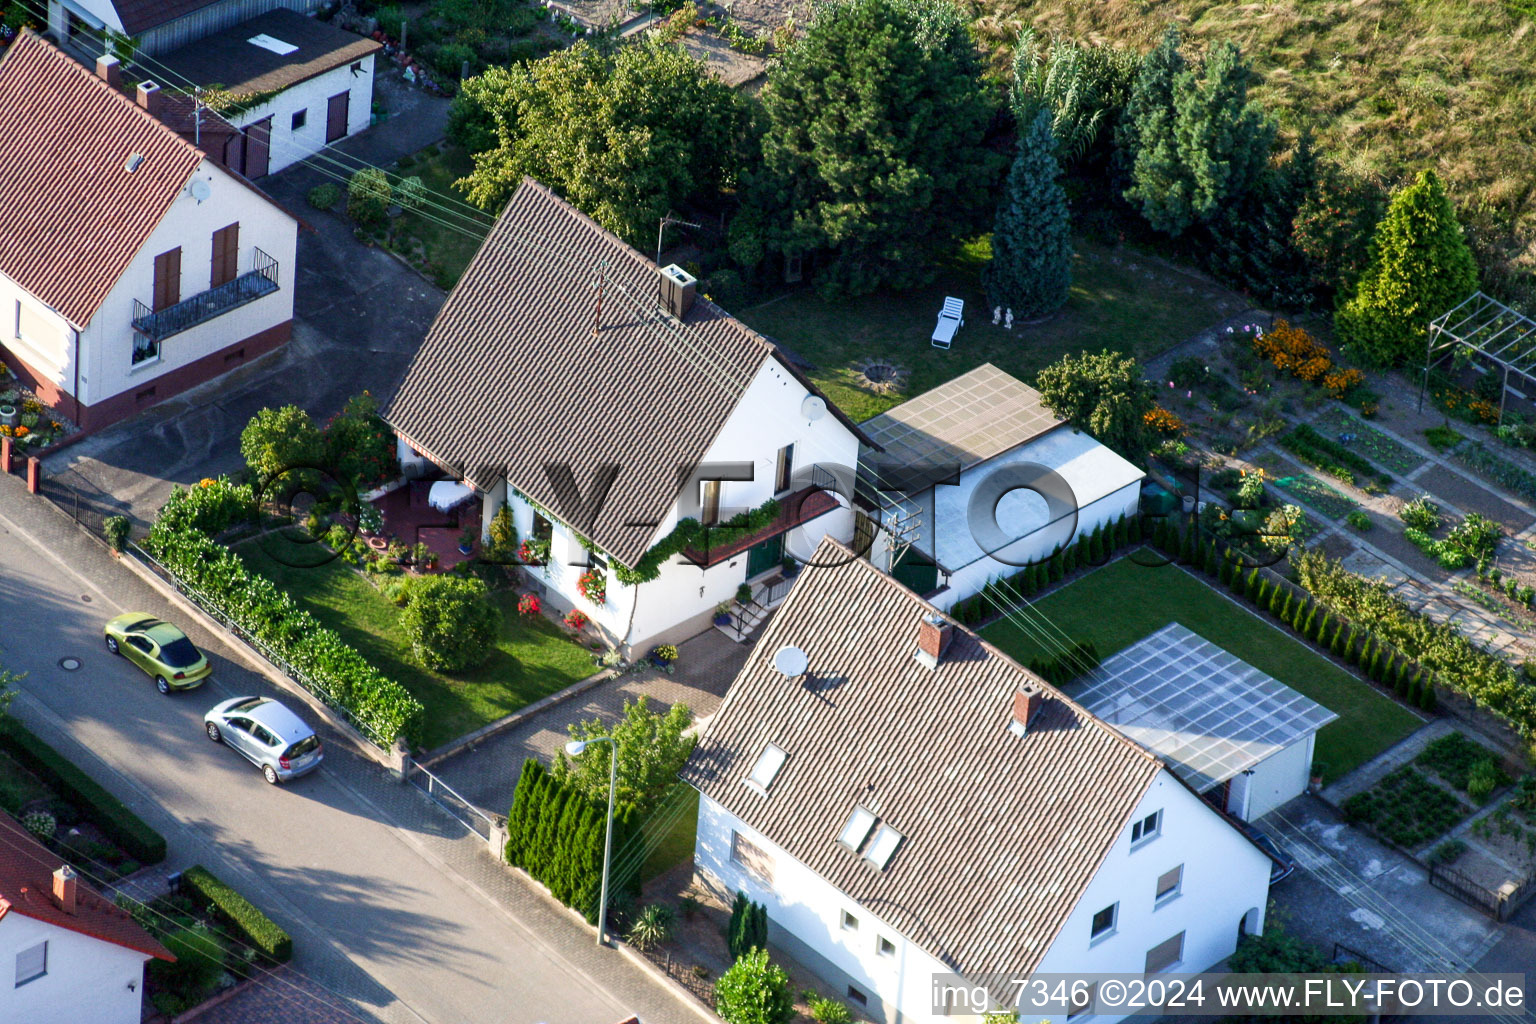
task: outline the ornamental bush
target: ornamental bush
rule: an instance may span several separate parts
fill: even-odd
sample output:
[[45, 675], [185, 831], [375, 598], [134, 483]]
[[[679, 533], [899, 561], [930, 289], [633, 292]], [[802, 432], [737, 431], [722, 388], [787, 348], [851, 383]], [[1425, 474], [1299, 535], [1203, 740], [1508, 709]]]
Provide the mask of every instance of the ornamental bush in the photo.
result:
[[716, 1011], [727, 1024], [788, 1024], [795, 1013], [788, 975], [783, 968], [771, 962], [766, 949], [758, 948], [741, 955], [722, 976], [716, 986]]
[[340, 198], [340, 190], [336, 185], [329, 183], [323, 183], [309, 190], [307, 198], [310, 205], [317, 210], [330, 210]]
[[181, 881], [182, 888], [197, 898], [199, 905], [212, 907], [215, 916], [223, 927], [269, 962], [284, 963], [292, 958], [292, 939], [284, 930], [237, 892], [199, 864], [184, 871]]
[[129, 520], [122, 515], [109, 516], [104, 522], [103, 529], [106, 538], [114, 551], [121, 552], [125, 550], [131, 528]]
[[401, 628], [414, 656], [429, 669], [451, 672], [458, 672], [484, 663], [494, 650], [498, 633], [499, 617], [484, 582], [478, 578], [437, 575], [422, 578], [413, 585], [410, 601], [400, 618]]
[[381, 221], [386, 217], [392, 196], [392, 191], [385, 172], [376, 168], [363, 168], [354, 173], [348, 181], [347, 214], [360, 224], [372, 224]]

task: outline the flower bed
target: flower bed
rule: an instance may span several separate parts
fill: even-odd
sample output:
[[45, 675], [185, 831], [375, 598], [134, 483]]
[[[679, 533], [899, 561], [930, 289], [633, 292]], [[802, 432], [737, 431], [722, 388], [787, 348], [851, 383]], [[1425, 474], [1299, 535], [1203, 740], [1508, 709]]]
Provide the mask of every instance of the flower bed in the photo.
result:
[[1283, 477], [1272, 481], [1275, 486], [1301, 500], [1331, 519], [1341, 520], [1358, 507], [1356, 502], [1324, 483], [1309, 475], [1299, 474], [1294, 476]]
[[1536, 501], [1536, 476], [1491, 452], [1480, 442], [1473, 443], [1453, 453], [1452, 457], [1476, 474], [1528, 501]]
[[1373, 462], [1399, 474], [1406, 474], [1424, 464], [1424, 457], [1388, 434], [1338, 409], [1330, 409], [1319, 418], [1318, 422], [1337, 434], [1349, 434], [1352, 439], [1346, 444], [1361, 451]]
[[1415, 757], [1415, 765], [1432, 772], [1448, 785], [1459, 791], [1467, 793], [1477, 802], [1485, 802], [1494, 788], [1508, 784], [1510, 780], [1498, 767], [1498, 759], [1492, 751], [1454, 731], [1430, 743]]
[[75, 428], [68, 420], [40, 401], [35, 394], [10, 375], [9, 369], [0, 363], [0, 407], [8, 406], [14, 409], [16, 422], [12, 424], [0, 423], [0, 436], [11, 437], [21, 453], [34, 454], [74, 432]]

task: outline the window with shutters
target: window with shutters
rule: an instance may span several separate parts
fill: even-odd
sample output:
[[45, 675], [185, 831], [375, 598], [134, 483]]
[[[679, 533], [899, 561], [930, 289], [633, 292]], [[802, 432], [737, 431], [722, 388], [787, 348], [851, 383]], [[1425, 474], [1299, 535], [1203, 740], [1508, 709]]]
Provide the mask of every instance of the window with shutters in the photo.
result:
[[26, 983], [46, 975], [47, 971], [47, 941], [38, 944], [23, 950], [16, 955], [16, 964], [15, 987], [19, 987]]
[[1166, 970], [1180, 963], [1182, 959], [1182, 950], [1185, 933], [1181, 932], [1149, 950], [1146, 956], [1145, 973], [1154, 973]]
[[775, 493], [781, 493], [789, 490], [792, 481], [794, 444], [790, 444], [779, 449], [777, 453], [775, 477]]
[[1155, 907], [1160, 907], [1171, 901], [1180, 895], [1182, 882], [1182, 864], [1162, 874], [1157, 881], [1155, 893]]
[[181, 249], [178, 247], [154, 257], [154, 276], [152, 309], [157, 312], [177, 304], [180, 299]]
[[211, 287], [217, 287], [232, 280], [237, 276], [239, 222], [214, 231], [212, 238], [212, 260]]

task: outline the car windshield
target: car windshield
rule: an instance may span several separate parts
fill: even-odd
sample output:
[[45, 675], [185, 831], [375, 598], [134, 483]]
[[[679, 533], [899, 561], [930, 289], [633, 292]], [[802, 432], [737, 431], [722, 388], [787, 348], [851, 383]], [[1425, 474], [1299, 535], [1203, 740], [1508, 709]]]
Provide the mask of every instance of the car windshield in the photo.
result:
[[146, 631], [153, 627], [161, 624], [160, 620], [152, 618], [146, 618], [130, 623], [123, 628], [127, 632], [139, 632]]
[[161, 649], [161, 657], [166, 665], [177, 668], [184, 668], [195, 664], [200, 658], [199, 652], [189, 639], [183, 637], [165, 644]]
[[318, 738], [312, 734], [291, 745], [283, 754], [284, 758], [295, 759], [304, 756], [318, 749], [320, 744]]
[[226, 713], [231, 713], [247, 711], [265, 702], [265, 698], [255, 697], [250, 697], [230, 706], [226, 709]]

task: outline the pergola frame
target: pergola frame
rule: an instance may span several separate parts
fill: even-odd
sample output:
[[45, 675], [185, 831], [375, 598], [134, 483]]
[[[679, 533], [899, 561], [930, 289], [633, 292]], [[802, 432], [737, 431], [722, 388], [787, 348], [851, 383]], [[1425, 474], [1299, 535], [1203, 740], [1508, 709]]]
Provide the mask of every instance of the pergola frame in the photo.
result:
[[1431, 369], [1459, 349], [1470, 350], [1472, 360], [1486, 360], [1488, 373], [1503, 371], [1498, 423], [1502, 422], [1512, 374], [1530, 384], [1536, 394], [1536, 322], [1480, 291], [1430, 322], [1418, 406], [1421, 411]]

